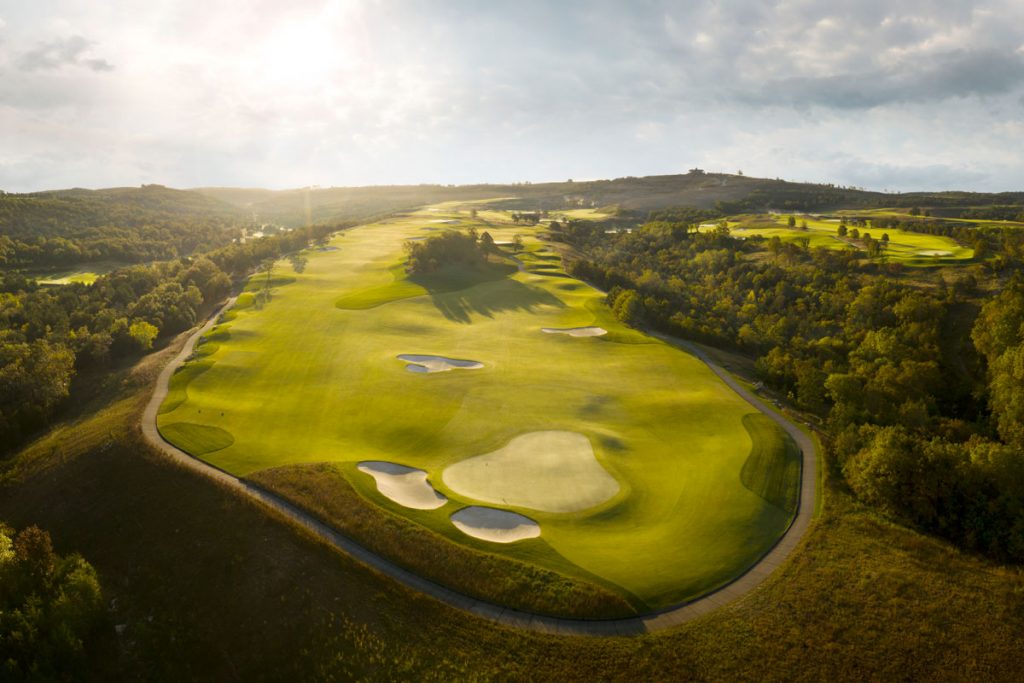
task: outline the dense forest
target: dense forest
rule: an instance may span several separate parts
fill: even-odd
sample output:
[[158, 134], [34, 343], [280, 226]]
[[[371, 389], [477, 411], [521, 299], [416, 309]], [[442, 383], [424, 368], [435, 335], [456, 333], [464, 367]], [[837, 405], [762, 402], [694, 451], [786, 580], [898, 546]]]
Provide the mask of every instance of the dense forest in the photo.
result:
[[618, 318], [632, 325], [739, 350], [755, 357], [762, 379], [802, 409], [819, 417], [829, 438], [835, 466], [856, 495], [904, 522], [1003, 561], [1024, 562], [1024, 319], [1024, 279], [1021, 275], [1020, 237], [1009, 229], [1002, 235], [986, 232], [994, 257], [981, 272], [1004, 286], [982, 289], [975, 274], [967, 273], [946, 279], [942, 271], [902, 273], [900, 267], [872, 262], [864, 253], [820, 249], [759, 239], [733, 240], [725, 228], [698, 234], [689, 222], [651, 221], [630, 233], [607, 234], [601, 224], [576, 221], [551, 226], [553, 236], [572, 245], [579, 256], [569, 263], [570, 273], [608, 290], [608, 302]]
[[235, 207], [197, 193], [154, 186], [97, 191], [72, 190], [23, 194], [0, 194], [0, 267], [56, 267], [108, 260], [132, 263], [171, 259], [224, 246], [241, 237], [245, 228], [253, 226], [251, 217]]

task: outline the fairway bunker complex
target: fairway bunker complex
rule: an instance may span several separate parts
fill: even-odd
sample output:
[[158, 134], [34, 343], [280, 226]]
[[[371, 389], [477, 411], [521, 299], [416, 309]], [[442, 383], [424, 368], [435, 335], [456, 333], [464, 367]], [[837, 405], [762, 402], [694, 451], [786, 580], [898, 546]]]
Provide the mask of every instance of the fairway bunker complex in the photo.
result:
[[477, 361], [447, 358], [443, 356], [408, 354], [400, 354], [397, 358], [408, 363], [406, 370], [416, 373], [430, 373], [445, 372], [457, 369], [472, 370], [484, 368], [484, 364]]
[[498, 543], [510, 543], [540, 536], [540, 527], [536, 522], [525, 516], [518, 513], [480, 506], [471, 506], [462, 509], [451, 515], [451, 520], [454, 526], [464, 533], [472, 537]]
[[422, 510], [436, 509], [447, 503], [447, 498], [435, 490], [427, 480], [427, 473], [422, 470], [384, 461], [363, 461], [356, 466], [359, 471], [371, 476], [375, 479], [378, 491], [387, 498], [407, 508]]
[[589, 337], [602, 336], [608, 333], [604, 328], [593, 326], [587, 327], [563, 328], [541, 328], [541, 331], [548, 334], [563, 334], [575, 337]]

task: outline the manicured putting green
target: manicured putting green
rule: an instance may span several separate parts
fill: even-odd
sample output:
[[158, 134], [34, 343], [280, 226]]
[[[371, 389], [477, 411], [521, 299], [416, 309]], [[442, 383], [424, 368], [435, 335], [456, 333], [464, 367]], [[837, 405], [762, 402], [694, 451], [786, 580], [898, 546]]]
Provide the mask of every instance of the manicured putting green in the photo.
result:
[[[742, 474], [753, 450], [786, 451], [781, 430], [747, 430], [743, 419], [752, 409], [696, 358], [620, 324], [605, 306], [603, 294], [566, 275], [538, 229], [508, 224], [448, 205], [349, 230], [331, 242], [334, 251], [308, 250], [306, 268], [295, 274], [285, 260], [275, 265], [270, 302], [257, 308], [252, 295], [265, 281], [257, 275], [229, 314], [230, 333], [212, 333], [177, 375], [158, 421], [167, 439], [236, 476], [307, 463], [338, 463], [369, 506], [377, 505], [469, 548], [527, 563], [618, 591], [632, 606], [652, 609], [691, 599], [734, 578], [770, 548], [788, 526], [793, 513], [780, 492], [798, 486], [799, 468], [780, 469], [760, 455]], [[400, 270], [404, 243], [430, 227], [487, 230], [497, 242], [523, 237], [522, 272], [510, 260], [479, 269], [450, 269], [414, 283]], [[356, 464], [367, 461], [396, 462], [419, 471], [447, 503], [435, 509], [412, 509], [389, 500]], [[540, 536], [500, 544], [469, 536], [452, 522], [454, 513], [474, 506], [519, 514], [535, 523]], [[572, 433], [587, 441], [592, 452], [549, 468], [530, 454], [494, 456], [524, 435], [546, 432]], [[405, 353], [479, 362], [475, 370], [414, 374], [397, 358]], [[473, 470], [473, 459], [486, 453], [501, 473], [490, 482], [478, 473], [449, 485], [447, 471]], [[233, 436], [233, 443], [214, 450], [193, 427], [199, 424]], [[594, 338], [541, 333], [541, 329], [601, 328], [608, 333]], [[459, 219], [460, 224], [430, 225], [433, 219]]]

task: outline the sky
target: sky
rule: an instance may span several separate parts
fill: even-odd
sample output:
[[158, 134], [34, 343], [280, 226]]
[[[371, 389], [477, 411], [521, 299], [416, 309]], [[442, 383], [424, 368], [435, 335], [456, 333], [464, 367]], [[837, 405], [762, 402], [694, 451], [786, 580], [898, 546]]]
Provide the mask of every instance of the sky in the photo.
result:
[[674, 0], [433, 0], [146, 0], [0, 0], [0, 190], [19, 192], [69, 187], [107, 187], [158, 183], [176, 187], [229, 186], [274, 188], [387, 184], [507, 182], [609, 178], [686, 172], [692, 168], [895, 191], [953, 189], [1024, 190], [1024, 3], [1020, 0]]

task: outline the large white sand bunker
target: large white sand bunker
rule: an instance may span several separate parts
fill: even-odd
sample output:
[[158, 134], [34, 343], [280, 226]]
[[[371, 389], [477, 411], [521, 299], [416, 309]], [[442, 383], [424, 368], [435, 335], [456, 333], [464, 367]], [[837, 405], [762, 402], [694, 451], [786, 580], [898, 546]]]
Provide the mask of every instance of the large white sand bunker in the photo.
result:
[[921, 256], [936, 257], [945, 257], [952, 256], [952, 252], [945, 250], [923, 250], [916, 253]]
[[454, 359], [441, 356], [410, 354], [401, 354], [396, 358], [407, 362], [406, 370], [418, 373], [430, 373], [445, 372], [457, 369], [471, 370], [484, 368], [483, 363], [471, 360]]
[[447, 498], [436, 491], [427, 480], [427, 473], [421, 470], [385, 461], [364, 461], [357, 464], [357, 470], [374, 477], [379, 493], [399, 504], [412, 509], [427, 510], [439, 508], [447, 502]]
[[593, 326], [587, 327], [563, 328], [542, 328], [541, 331], [550, 334], [564, 334], [575, 337], [589, 337], [602, 336], [608, 333], [604, 328]]
[[467, 535], [484, 540], [501, 543], [509, 543], [539, 536], [541, 532], [538, 524], [526, 516], [513, 512], [478, 506], [470, 506], [456, 512], [450, 518], [454, 526]]
[[595, 457], [590, 440], [582, 434], [566, 431], [540, 431], [519, 435], [499, 450], [464, 460], [446, 468], [441, 476], [445, 484], [460, 495], [484, 502], [551, 512], [575, 512], [596, 506], [615, 496], [620, 488], [619, 482], [605, 470]]
[[456, 219], [435, 219], [428, 222], [438, 224], [457, 224], [461, 222]]

